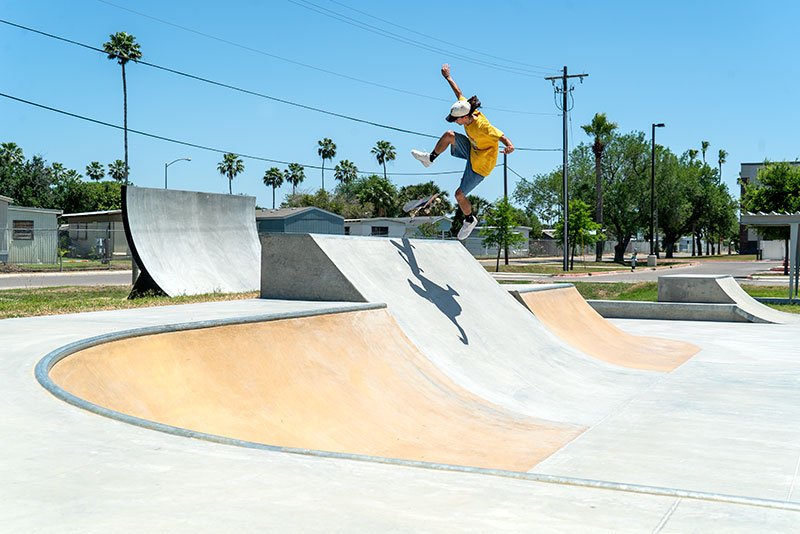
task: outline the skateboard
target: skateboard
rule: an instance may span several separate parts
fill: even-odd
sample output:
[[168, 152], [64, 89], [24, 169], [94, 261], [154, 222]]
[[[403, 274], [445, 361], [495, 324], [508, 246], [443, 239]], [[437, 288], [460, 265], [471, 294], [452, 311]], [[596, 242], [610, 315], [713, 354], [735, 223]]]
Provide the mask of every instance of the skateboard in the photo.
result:
[[439, 192], [428, 197], [412, 200], [406, 203], [403, 207], [403, 211], [409, 214], [412, 219], [421, 213], [425, 215], [429, 214], [432, 207], [441, 201]]

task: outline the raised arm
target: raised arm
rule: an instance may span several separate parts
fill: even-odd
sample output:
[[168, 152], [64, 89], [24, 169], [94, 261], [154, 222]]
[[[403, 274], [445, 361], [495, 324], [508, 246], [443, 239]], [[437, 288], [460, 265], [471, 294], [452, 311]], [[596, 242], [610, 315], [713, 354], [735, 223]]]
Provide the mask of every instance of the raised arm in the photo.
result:
[[449, 64], [443, 64], [441, 68], [441, 75], [445, 78], [458, 99], [464, 98], [460, 89], [452, 78], [450, 74], [450, 68]]
[[504, 154], [508, 154], [512, 153], [515, 149], [515, 148], [510, 140], [504, 135], [499, 138], [499, 139], [505, 146], [504, 150], [503, 151]]

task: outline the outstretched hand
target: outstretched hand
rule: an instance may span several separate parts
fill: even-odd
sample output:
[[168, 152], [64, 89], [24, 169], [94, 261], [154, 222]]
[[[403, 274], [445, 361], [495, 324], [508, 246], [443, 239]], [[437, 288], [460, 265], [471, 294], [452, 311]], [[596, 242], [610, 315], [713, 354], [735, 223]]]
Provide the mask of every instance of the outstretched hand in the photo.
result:
[[505, 154], [511, 154], [515, 149], [516, 148], [512, 145], [508, 145], [504, 147], [503, 152]]
[[444, 64], [443, 64], [441, 68], [441, 72], [442, 76], [446, 79], [450, 77], [450, 65], [446, 63]]

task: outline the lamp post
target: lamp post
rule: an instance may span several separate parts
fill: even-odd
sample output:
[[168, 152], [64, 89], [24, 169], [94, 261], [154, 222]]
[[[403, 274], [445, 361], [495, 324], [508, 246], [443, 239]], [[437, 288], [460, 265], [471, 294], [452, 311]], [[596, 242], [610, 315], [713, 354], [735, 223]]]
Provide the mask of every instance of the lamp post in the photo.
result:
[[167, 170], [170, 165], [179, 161], [191, 161], [191, 158], [179, 158], [175, 160], [168, 163], [165, 163], [165, 189], [169, 188], [168, 187], [168, 180], [167, 176], [168, 174]]
[[656, 258], [654, 245], [655, 227], [655, 128], [664, 127], [665, 123], [652, 123], [651, 146], [651, 184], [650, 207], [650, 240], [649, 247], [648, 266], [656, 266]]

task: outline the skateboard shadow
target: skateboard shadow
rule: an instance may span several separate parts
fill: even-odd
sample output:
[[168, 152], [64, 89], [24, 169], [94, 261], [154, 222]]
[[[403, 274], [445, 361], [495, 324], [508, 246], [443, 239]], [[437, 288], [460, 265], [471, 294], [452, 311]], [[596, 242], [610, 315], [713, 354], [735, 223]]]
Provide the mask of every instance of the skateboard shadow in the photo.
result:
[[394, 240], [389, 241], [398, 249], [398, 252], [410, 268], [419, 285], [414, 283], [413, 279], [408, 279], [409, 285], [416, 294], [434, 304], [455, 326], [459, 332], [459, 339], [465, 346], [469, 344], [468, 336], [456, 319], [462, 313], [462, 308], [455, 298], [459, 293], [448, 284], [446, 288], [438, 285], [423, 275], [423, 271], [418, 265], [412, 245], [409, 240], [404, 238], [401, 244]]

